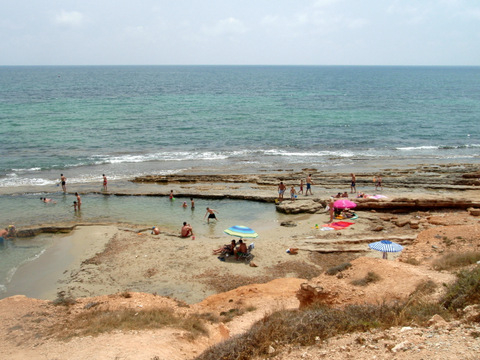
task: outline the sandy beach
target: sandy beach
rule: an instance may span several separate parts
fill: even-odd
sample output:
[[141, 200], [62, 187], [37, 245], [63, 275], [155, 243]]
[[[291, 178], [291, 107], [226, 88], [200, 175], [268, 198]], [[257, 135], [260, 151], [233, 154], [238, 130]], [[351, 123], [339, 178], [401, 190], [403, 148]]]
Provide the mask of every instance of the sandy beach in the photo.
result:
[[[409, 295], [421, 279], [433, 279], [438, 283], [453, 281], [453, 274], [434, 272], [430, 266], [433, 259], [446, 251], [479, 250], [480, 226], [478, 218], [465, 209], [450, 209], [447, 204], [443, 209], [411, 211], [387, 211], [365, 210], [356, 211], [358, 217], [351, 226], [342, 230], [321, 230], [329, 221], [329, 215], [323, 206], [313, 213], [285, 214], [285, 222], [258, 222], [250, 224], [261, 236], [246, 243], [255, 242], [252, 261], [236, 261], [232, 256], [222, 261], [211, 251], [230, 242], [231, 237], [208, 236], [208, 224], [194, 238], [182, 238], [173, 229], [163, 228], [160, 235], [154, 235], [145, 226], [132, 224], [78, 225], [67, 235], [56, 235], [56, 241], [38, 259], [21, 267], [15, 275], [8, 295], [22, 295], [48, 301], [42, 302], [17, 296], [0, 301], [4, 308], [21, 304], [25, 312], [31, 305], [34, 313], [59, 296], [79, 300], [78, 311], [90, 302], [153, 305], [165, 297], [172, 300], [169, 306], [180, 311], [203, 313], [227, 310], [232, 302], [257, 308], [252, 313], [241, 316], [227, 325], [212, 326], [210, 336], [203, 345], [182, 340], [182, 351], [167, 346], [163, 358], [192, 359], [207, 346], [246, 330], [250, 324], [268, 312], [281, 308], [297, 308], [300, 304], [296, 295], [302, 283], [313, 278], [325, 288], [337, 288], [332, 305], [387, 299], [401, 299]], [[241, 183], [147, 184], [136, 185], [135, 192], [151, 193], [153, 186], [159, 194], [167, 194], [171, 187], [178, 193], [218, 196], [241, 189], [241, 196], [271, 200], [275, 198], [276, 184], [257, 184]], [[379, 204], [401, 199], [403, 203], [437, 201], [455, 204], [468, 200], [474, 203], [480, 201], [478, 190], [471, 186], [437, 190], [418, 187], [413, 191], [407, 187], [398, 186], [394, 188], [385, 187], [381, 193], [387, 198], [378, 200]], [[373, 267], [381, 273], [397, 270], [402, 282], [390, 277], [370, 291], [359, 292], [335, 278], [322, 276], [326, 270], [348, 260], [355, 265], [345, 276], [350, 279], [359, 276]], [[12, 345], [19, 334], [12, 332], [14, 321], [5, 311], [0, 315], [10, 326], [3, 328], [4, 353], [14, 359], [26, 354], [38, 354], [32, 347], [35, 342], [31, 339], [28, 346], [13, 350]], [[325, 185], [314, 187], [314, 197], [300, 195], [296, 202], [285, 201], [295, 207], [323, 203], [339, 188]], [[389, 254], [388, 261], [382, 260], [382, 253], [368, 249], [368, 244], [383, 239], [389, 239], [404, 245], [403, 253]], [[48, 340], [39, 342], [39, 347], [47, 354], [63, 359], [59, 350], [63, 345]], [[78, 351], [88, 343], [80, 338], [66, 346], [73, 351], [71, 358], [84, 358], [85, 352]], [[87, 340], [94, 350], [103, 337], [115, 343], [125, 342], [125, 336], [118, 334]], [[125, 359], [135, 359], [134, 343], [119, 351]], [[131, 339], [158, 337], [163, 331], [137, 334]], [[141, 352], [145, 357], [160, 354], [159, 346]], [[422, 264], [415, 267], [405, 262], [414, 257]], [[98, 355], [99, 360], [113, 358], [114, 353]], [[139, 293], [126, 300], [117, 294]], [[164, 339], [178, 339], [173, 329]], [[288, 248], [299, 248], [298, 254], [292, 255], [287, 252]], [[454, 245], [444, 242], [447, 237]]]

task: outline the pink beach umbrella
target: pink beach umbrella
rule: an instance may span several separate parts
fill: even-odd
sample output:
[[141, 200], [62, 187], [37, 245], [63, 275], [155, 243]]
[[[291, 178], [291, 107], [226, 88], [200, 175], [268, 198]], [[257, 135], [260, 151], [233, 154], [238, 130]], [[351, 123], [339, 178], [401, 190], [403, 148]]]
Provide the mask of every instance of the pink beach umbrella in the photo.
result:
[[339, 199], [334, 202], [334, 208], [341, 209], [351, 209], [356, 207], [357, 205], [357, 204], [347, 199]]

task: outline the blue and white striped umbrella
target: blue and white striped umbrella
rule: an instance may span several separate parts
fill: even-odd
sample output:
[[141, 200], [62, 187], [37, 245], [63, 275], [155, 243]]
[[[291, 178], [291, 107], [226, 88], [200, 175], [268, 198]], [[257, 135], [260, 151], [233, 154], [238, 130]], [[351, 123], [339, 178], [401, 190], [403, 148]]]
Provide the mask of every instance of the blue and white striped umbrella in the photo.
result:
[[399, 244], [392, 242], [388, 240], [383, 240], [376, 242], [368, 244], [368, 245], [371, 249], [383, 252], [398, 252], [403, 250], [403, 246]]
[[254, 238], [258, 237], [258, 235], [254, 230], [250, 228], [245, 226], [235, 225], [223, 231], [227, 234], [232, 236], [236, 236], [242, 238]]

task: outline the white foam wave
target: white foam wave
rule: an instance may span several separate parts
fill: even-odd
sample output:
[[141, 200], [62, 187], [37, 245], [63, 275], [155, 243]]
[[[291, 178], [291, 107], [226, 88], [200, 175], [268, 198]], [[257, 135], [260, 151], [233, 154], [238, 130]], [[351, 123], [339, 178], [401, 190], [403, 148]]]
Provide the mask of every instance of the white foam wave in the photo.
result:
[[49, 179], [39, 178], [34, 178], [20, 177], [16, 174], [8, 174], [6, 178], [0, 180], [0, 187], [7, 187], [30, 186], [41, 186], [52, 185], [57, 182]]
[[136, 155], [128, 154], [113, 156], [108, 156], [96, 155], [92, 157], [96, 165], [107, 164], [137, 163], [153, 161], [173, 161], [196, 160], [219, 160], [228, 158], [230, 154], [219, 152], [210, 152], [163, 152], [147, 154], [140, 154]]
[[35, 167], [31, 168], [27, 168], [11, 169], [13, 171], [17, 173], [30, 172], [34, 172], [39, 171], [42, 169], [39, 167]]
[[407, 151], [424, 150], [430, 150], [439, 149], [439, 147], [437, 146], [421, 146], [417, 147], [400, 147], [396, 149], [398, 150]]

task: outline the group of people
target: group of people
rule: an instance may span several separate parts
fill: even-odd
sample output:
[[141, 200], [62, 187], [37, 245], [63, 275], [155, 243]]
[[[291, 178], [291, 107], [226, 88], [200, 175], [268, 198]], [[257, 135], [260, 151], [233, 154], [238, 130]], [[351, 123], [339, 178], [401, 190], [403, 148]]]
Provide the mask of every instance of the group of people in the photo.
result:
[[[80, 195], [76, 191], [75, 194], [76, 199], [73, 203], [72, 207], [74, 208], [74, 211], [80, 211], [82, 203]], [[62, 173], [60, 176], [60, 180], [57, 186], [61, 186], [64, 193], [68, 192], [67, 191], [67, 186], [66, 184], [67, 180], [66, 176]], [[107, 178], [105, 174], [102, 174], [103, 180], [103, 190], [107, 192], [108, 186], [108, 182]], [[49, 203], [56, 204], [56, 201], [52, 199], [44, 197], [40, 197], [40, 200], [45, 203]]]
[[[278, 186], [278, 202], [280, 202], [284, 200], [284, 195], [287, 188], [283, 182], [284, 181], [281, 181]], [[306, 189], [305, 193], [306, 197], [310, 191], [310, 195], [313, 195], [312, 188], [313, 182], [312, 178], [312, 174], [309, 174], [306, 179]], [[292, 185], [290, 189], [290, 200], [294, 202], [297, 197], [297, 192], [294, 185]], [[304, 194], [304, 182], [301, 178], [300, 182], [298, 194]]]
[[248, 253], [248, 249], [246, 245], [246, 242], [245, 244], [241, 238], [237, 243], [235, 239], [232, 239], [230, 244], [227, 244], [222, 247], [212, 250], [212, 254], [216, 255], [220, 255], [219, 259], [224, 260], [226, 256], [235, 256], [236, 260], [239, 260], [241, 256], [247, 255]]
[[[65, 177], [63, 173], [60, 176], [60, 180], [57, 186], [61, 185], [62, 187], [63, 192], [66, 193], [67, 191], [66, 182], [67, 180], [66, 175]], [[107, 178], [105, 174], [102, 174], [103, 180], [103, 191], [107, 191], [108, 186], [108, 182]]]
[[[281, 181], [278, 186], [278, 202], [284, 201], [284, 196], [287, 189], [286, 185]], [[307, 196], [308, 194], [313, 195], [312, 188], [313, 182], [312, 178], [312, 174], [309, 174], [306, 179], [306, 188], [305, 195]], [[383, 190], [382, 185], [382, 180], [381, 176], [377, 176], [372, 179], [375, 184], [375, 190]], [[350, 182], [351, 192], [349, 193], [357, 193], [356, 184], [356, 175], [353, 173], [351, 173], [351, 184]], [[290, 189], [290, 200], [294, 202], [297, 197], [297, 191], [293, 184]], [[304, 190], [304, 182], [301, 178], [300, 182], [298, 194], [303, 194]], [[334, 198], [348, 197], [348, 192], [338, 193]]]

